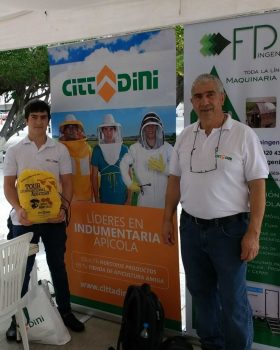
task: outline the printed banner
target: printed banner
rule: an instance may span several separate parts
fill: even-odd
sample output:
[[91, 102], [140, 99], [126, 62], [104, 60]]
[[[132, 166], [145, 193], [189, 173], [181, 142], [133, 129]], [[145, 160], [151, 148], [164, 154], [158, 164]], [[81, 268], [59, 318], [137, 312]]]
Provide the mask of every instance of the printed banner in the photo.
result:
[[[174, 287], [178, 285], [179, 274], [174, 272], [178, 262], [178, 257], [171, 251], [175, 250], [162, 243], [159, 222], [162, 218], [162, 209], [139, 208], [132, 206], [120, 207], [122, 206], [104, 204], [96, 205], [75, 202], [72, 207], [72, 216], [69, 231], [71, 239], [68, 245], [67, 263], [71, 272], [69, 277], [72, 294], [82, 299], [98, 301], [100, 303], [92, 303], [93, 307], [102, 308], [102, 303], [107, 304], [105, 311], [113, 312], [113, 308], [108, 305], [121, 307], [127, 286], [133, 284], [149, 283], [160, 297], [166, 311], [170, 326], [176, 326], [170, 320], [180, 320], [180, 308], [176, 300], [178, 293]], [[151, 215], [157, 219], [151, 221]]]
[[[233, 118], [245, 123], [254, 129], [259, 136], [261, 142], [270, 167], [270, 174], [267, 184], [267, 203], [260, 241], [261, 248], [258, 257], [248, 265], [248, 294], [254, 312], [255, 349], [269, 349], [280, 346], [280, 307], [279, 303], [280, 283], [280, 218], [279, 214], [280, 200], [280, 124], [279, 115], [280, 81], [280, 66], [279, 62], [280, 50], [280, 13], [269, 14], [236, 18], [187, 26], [185, 28], [185, 102], [190, 99], [191, 84], [198, 75], [204, 73], [211, 73], [217, 75], [223, 82], [226, 94], [224, 109], [231, 114]], [[185, 109], [186, 125], [194, 121], [190, 103], [185, 103]], [[189, 328], [193, 326], [193, 319], [190, 313], [188, 317]]]
[[[72, 161], [74, 193], [67, 251], [67, 261], [70, 281], [71, 293], [75, 302], [119, 314], [127, 285], [148, 282], [163, 301], [168, 321], [167, 326], [176, 329], [180, 329], [180, 302], [178, 256], [178, 245], [171, 249], [164, 245], [160, 236], [162, 215], [168, 174], [168, 166], [176, 133], [176, 63], [175, 34], [173, 30], [162, 30], [106, 39], [90, 41], [50, 48], [49, 53], [52, 100], [52, 135], [68, 148]], [[140, 225], [132, 228], [132, 223]], [[168, 294], [173, 304], [168, 301]]]

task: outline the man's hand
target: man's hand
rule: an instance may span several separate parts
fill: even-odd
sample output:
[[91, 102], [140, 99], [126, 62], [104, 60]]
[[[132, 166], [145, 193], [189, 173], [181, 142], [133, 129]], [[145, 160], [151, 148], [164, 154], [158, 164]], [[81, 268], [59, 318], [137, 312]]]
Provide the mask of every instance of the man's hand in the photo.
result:
[[241, 242], [241, 260], [247, 261], [251, 261], [258, 255], [259, 249], [259, 238], [261, 230], [262, 220], [264, 215], [265, 207], [265, 179], [257, 179], [248, 182], [249, 191], [250, 213], [250, 220], [249, 224], [248, 229]]
[[258, 255], [259, 249], [259, 240], [258, 235], [257, 235], [253, 232], [247, 231], [243, 238], [242, 237], [241, 246], [241, 260], [247, 261], [248, 262], [253, 260]]
[[57, 216], [57, 217], [49, 219], [48, 218], [48, 223], [60, 223], [66, 220], [65, 219], [66, 214], [64, 209], [62, 208], [61, 208]]
[[17, 209], [16, 212], [18, 219], [18, 220], [20, 224], [25, 226], [29, 226], [33, 224], [30, 220], [28, 220], [26, 211], [21, 207]]
[[168, 245], [174, 245], [175, 243], [174, 230], [174, 226], [172, 221], [167, 221], [166, 219], [163, 223], [162, 228], [162, 232], [163, 242]]

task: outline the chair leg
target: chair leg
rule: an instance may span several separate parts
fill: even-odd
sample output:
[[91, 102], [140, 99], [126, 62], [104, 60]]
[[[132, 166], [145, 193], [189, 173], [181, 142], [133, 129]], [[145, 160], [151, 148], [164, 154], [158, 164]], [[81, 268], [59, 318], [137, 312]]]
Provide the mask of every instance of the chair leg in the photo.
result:
[[19, 326], [19, 330], [22, 341], [23, 347], [24, 350], [29, 350], [29, 344], [28, 340], [26, 327], [24, 314], [21, 308], [16, 314], [16, 319], [17, 323]]

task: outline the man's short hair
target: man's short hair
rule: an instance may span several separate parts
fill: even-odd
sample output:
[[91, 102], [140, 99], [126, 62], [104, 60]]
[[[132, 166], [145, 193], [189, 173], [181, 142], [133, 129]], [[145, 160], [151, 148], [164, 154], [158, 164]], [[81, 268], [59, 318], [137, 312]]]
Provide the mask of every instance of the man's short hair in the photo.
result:
[[200, 75], [194, 80], [194, 81], [191, 88], [191, 93], [193, 97], [194, 87], [199, 83], [203, 83], [211, 81], [215, 83], [217, 86], [218, 90], [220, 93], [224, 93], [224, 89], [223, 85], [221, 81], [217, 76], [210, 74], [205, 73]]
[[25, 119], [28, 119], [29, 115], [34, 112], [47, 112], [48, 116], [48, 120], [52, 119], [51, 118], [50, 113], [50, 106], [44, 101], [37, 99], [31, 99], [26, 105], [24, 109], [24, 113]]

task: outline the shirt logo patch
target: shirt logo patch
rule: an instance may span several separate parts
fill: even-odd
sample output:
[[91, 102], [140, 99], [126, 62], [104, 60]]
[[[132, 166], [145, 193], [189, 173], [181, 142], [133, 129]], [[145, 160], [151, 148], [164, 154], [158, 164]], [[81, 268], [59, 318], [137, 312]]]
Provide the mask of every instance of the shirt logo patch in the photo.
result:
[[232, 161], [232, 157], [221, 154], [216, 154], [215, 156], [217, 159], [226, 160]]
[[54, 159], [51, 159], [47, 158], [46, 161], [49, 162], [54, 163], [58, 163], [58, 161]]

